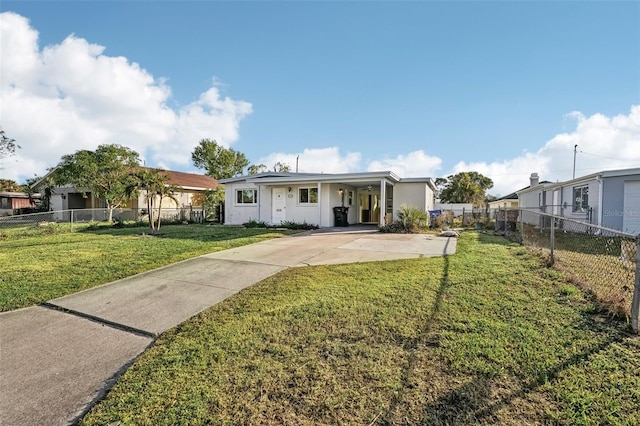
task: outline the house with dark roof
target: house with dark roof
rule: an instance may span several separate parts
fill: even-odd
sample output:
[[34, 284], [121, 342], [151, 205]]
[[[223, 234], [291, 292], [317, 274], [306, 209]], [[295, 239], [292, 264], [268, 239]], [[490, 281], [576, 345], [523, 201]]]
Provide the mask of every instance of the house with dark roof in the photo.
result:
[[[168, 176], [168, 185], [174, 185], [181, 190], [173, 194], [174, 200], [170, 198], [164, 198], [162, 204], [163, 212], [173, 211], [186, 208], [192, 208], [201, 209], [205, 192], [209, 190], [215, 190], [219, 185], [217, 180], [205, 175], [167, 170], [158, 170]], [[106, 202], [88, 191], [69, 185], [50, 187], [50, 209], [54, 211], [88, 209], [99, 209], [106, 208]], [[119, 215], [127, 220], [137, 217], [139, 213], [147, 208], [146, 191], [140, 191], [138, 197], [130, 199], [122, 208], [131, 211], [130, 215]], [[43, 191], [47, 176], [52, 172], [33, 185], [35, 190]]]

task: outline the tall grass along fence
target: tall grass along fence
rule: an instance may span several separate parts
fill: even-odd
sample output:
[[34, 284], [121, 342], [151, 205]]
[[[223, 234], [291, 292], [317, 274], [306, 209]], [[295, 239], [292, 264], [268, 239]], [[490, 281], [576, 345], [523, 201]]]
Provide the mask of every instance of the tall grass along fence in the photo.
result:
[[[101, 222], [108, 220], [108, 209], [102, 208], [98, 209], [76, 209], [34, 213], [21, 215], [7, 216], [0, 217], [0, 229], [4, 227], [16, 227], [28, 225], [38, 225], [43, 226], [50, 223], [68, 223], [71, 227], [74, 223]], [[199, 207], [185, 207], [183, 208], [169, 208], [155, 209], [154, 214], [154, 218], [161, 217], [163, 221], [170, 222], [181, 222], [186, 221], [194, 223], [203, 223], [205, 220], [205, 211]], [[123, 222], [131, 221], [148, 223], [149, 219], [148, 209], [131, 209], [124, 208], [120, 209], [114, 209], [112, 213], [112, 221]]]
[[548, 264], [566, 273], [570, 280], [580, 287], [593, 293], [599, 301], [611, 313], [630, 318], [633, 330], [638, 334], [639, 328], [638, 322], [640, 303], [640, 236], [599, 226], [585, 221], [576, 220], [526, 209], [500, 209], [496, 215], [496, 230], [504, 233], [505, 237], [542, 252], [548, 258]]

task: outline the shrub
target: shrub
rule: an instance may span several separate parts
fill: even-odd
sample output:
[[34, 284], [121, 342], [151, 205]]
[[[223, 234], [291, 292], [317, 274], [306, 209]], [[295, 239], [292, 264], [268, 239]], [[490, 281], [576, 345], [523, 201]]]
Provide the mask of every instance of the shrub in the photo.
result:
[[250, 221], [243, 224], [244, 227], [247, 228], [267, 228], [268, 226], [266, 222], [262, 221], [250, 220]]
[[64, 227], [57, 223], [51, 222], [49, 222], [45, 224], [39, 224], [40, 227], [44, 235], [51, 235], [63, 233], [68, 232], [69, 228], [68, 225]]
[[378, 228], [380, 232], [387, 233], [407, 233], [407, 231], [404, 225], [401, 221], [396, 221], [388, 225], [382, 226]]
[[419, 231], [427, 226], [427, 213], [424, 211], [416, 207], [404, 205], [402, 205], [398, 212], [398, 217], [399, 221], [405, 228], [406, 232], [413, 233], [419, 232]]
[[444, 229], [448, 227], [453, 224], [453, 212], [449, 211], [444, 211], [439, 215], [435, 217], [431, 225], [433, 228], [440, 229]]
[[283, 221], [280, 226], [288, 229], [295, 230], [312, 230], [317, 229], [320, 227], [317, 225], [313, 224], [309, 224], [305, 221], [302, 223], [298, 223], [291, 221]]
[[380, 232], [391, 233], [418, 233], [427, 227], [427, 213], [416, 207], [403, 205], [398, 211], [398, 220], [388, 225], [379, 227]]

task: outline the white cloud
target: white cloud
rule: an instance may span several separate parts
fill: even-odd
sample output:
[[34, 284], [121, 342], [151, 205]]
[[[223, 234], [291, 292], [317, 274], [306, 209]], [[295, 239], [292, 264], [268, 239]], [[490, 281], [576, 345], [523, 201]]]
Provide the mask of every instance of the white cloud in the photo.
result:
[[527, 186], [529, 182], [528, 177], [533, 172], [537, 172], [541, 180], [560, 181], [572, 179], [573, 169], [574, 145], [578, 145], [576, 159], [576, 177], [582, 176], [603, 170], [640, 167], [640, 104], [631, 107], [628, 115], [623, 114], [612, 117], [608, 117], [602, 114], [595, 114], [587, 118], [581, 112], [572, 112], [566, 116], [576, 121], [576, 127], [574, 131], [557, 135], [546, 143], [537, 151], [533, 153], [527, 152], [515, 158], [502, 161], [488, 162], [460, 162], [453, 167], [452, 173], [475, 170], [493, 179], [494, 187], [489, 193], [504, 195]]
[[394, 158], [387, 158], [370, 162], [367, 168], [368, 171], [392, 171], [401, 177], [434, 177], [438, 177], [437, 172], [441, 169], [442, 161], [440, 158], [426, 154], [423, 150], [418, 150], [405, 155], [400, 154]]
[[156, 78], [143, 68], [123, 57], [111, 57], [104, 54], [105, 48], [72, 35], [59, 43], [40, 49], [38, 45], [38, 34], [25, 17], [10, 12], [0, 13], [0, 38], [1, 42], [0, 81], [1, 98], [0, 108], [1, 124], [6, 134], [22, 146], [15, 157], [5, 159], [1, 165], [0, 177], [19, 180], [44, 172], [57, 163], [62, 155], [72, 153], [79, 149], [94, 149], [102, 143], [119, 143], [135, 150], [152, 163], [170, 166], [189, 165], [191, 152], [201, 138], [215, 139], [227, 148], [237, 140], [240, 121], [252, 112], [252, 104], [221, 96], [219, 89], [220, 82], [213, 76], [211, 88], [200, 95], [198, 100], [176, 110], [166, 106], [172, 92], [162, 79]]
[[345, 173], [357, 171], [359, 168], [361, 157], [361, 153], [348, 153], [342, 157], [338, 147], [330, 147], [328, 148], [314, 149], [306, 148], [302, 153], [273, 153], [258, 160], [255, 164], [264, 164], [268, 169], [272, 169], [277, 162], [281, 162], [289, 165], [292, 171], [296, 171], [296, 163], [298, 155], [298, 171], [309, 173]]

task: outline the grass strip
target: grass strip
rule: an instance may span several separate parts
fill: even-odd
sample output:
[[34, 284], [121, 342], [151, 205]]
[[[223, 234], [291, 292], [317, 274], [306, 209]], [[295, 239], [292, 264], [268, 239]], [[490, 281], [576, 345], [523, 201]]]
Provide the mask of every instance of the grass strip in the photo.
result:
[[193, 225], [169, 225], [162, 227], [160, 236], [149, 236], [147, 227], [89, 229], [77, 225], [71, 233], [68, 226], [53, 226], [40, 229], [33, 226], [5, 232], [6, 238], [0, 242], [0, 311], [6, 311], [32, 305], [193, 257], [204, 254], [283, 236], [293, 232], [191, 224]]
[[83, 424], [158, 425], [203, 424], [598, 424], [639, 424], [640, 391], [640, 341], [628, 334], [626, 324], [600, 317], [591, 300], [565, 279], [561, 272], [546, 268], [527, 249], [504, 242], [502, 238], [467, 232], [458, 242], [458, 253], [450, 257], [288, 269], [243, 291], [164, 334], [122, 377], [108, 395], [83, 420]]

